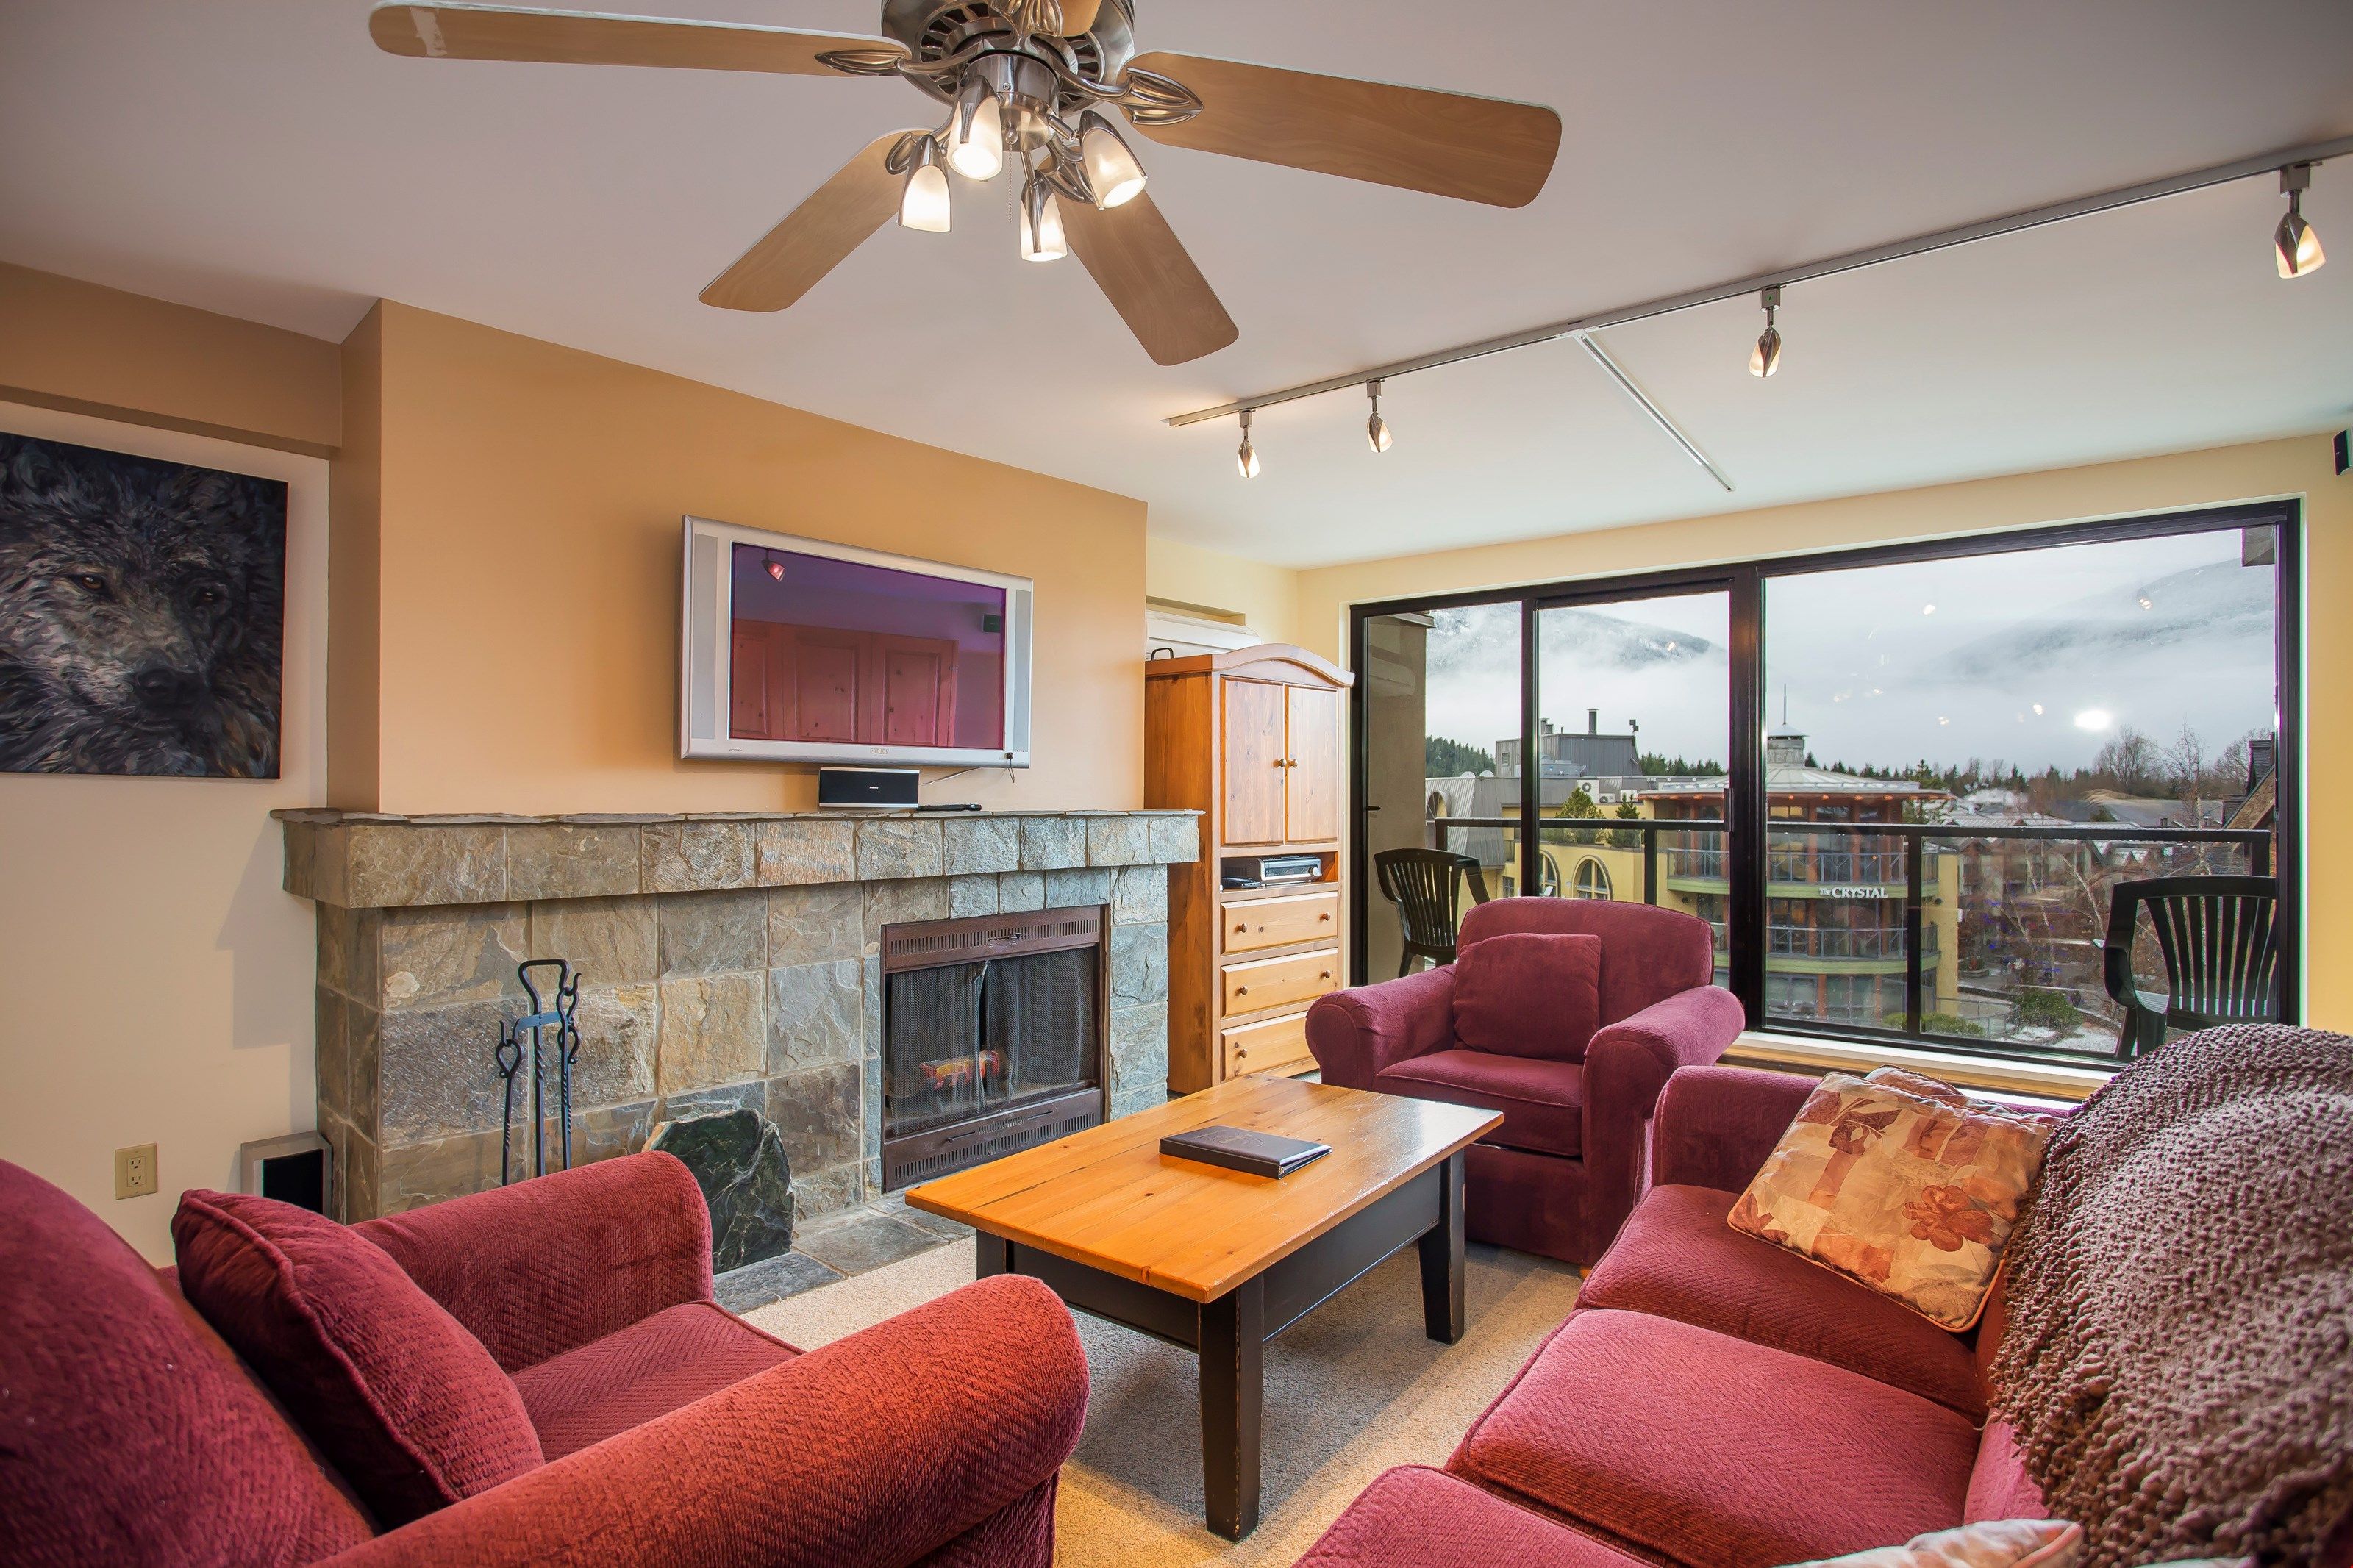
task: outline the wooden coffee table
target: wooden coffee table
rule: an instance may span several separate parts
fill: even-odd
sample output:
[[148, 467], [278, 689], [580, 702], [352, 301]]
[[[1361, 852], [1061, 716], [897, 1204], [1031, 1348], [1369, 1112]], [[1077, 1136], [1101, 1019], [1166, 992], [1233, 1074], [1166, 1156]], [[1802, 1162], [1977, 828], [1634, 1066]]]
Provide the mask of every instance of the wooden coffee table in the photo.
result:
[[[1246, 1536], [1259, 1521], [1263, 1344], [1408, 1243], [1419, 1243], [1426, 1333], [1445, 1344], [1461, 1339], [1464, 1316], [1462, 1151], [1503, 1121], [1492, 1111], [1287, 1079], [1246, 1078], [910, 1190], [907, 1203], [976, 1228], [978, 1274], [1023, 1273], [1049, 1284], [1072, 1307], [1195, 1352], [1198, 1355], [1208, 1526], [1229, 1540]], [[1330, 1144], [1333, 1152], [1283, 1179], [1263, 1178], [1160, 1154], [1163, 1135], [1210, 1124], [1240, 1126]]]

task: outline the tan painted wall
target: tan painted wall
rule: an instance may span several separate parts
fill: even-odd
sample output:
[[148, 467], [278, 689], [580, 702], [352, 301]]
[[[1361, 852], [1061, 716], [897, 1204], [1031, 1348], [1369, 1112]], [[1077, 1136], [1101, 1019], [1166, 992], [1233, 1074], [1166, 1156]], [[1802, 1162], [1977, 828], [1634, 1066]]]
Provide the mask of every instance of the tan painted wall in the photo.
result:
[[1290, 569], [1217, 552], [1163, 537], [1147, 540], [1145, 586], [1150, 597], [1238, 614], [1267, 642], [1297, 643], [1297, 600], [1299, 574]]
[[1348, 605], [1497, 585], [1588, 577], [2284, 496], [2305, 498], [2306, 526], [2306, 1017], [2324, 1026], [2353, 1029], [2353, 967], [2332, 960], [2353, 952], [2353, 730], [2344, 695], [2353, 685], [2353, 623], [2340, 608], [2353, 602], [2353, 478], [2335, 476], [2327, 437], [2317, 436], [1312, 570], [1299, 574], [1299, 641], [1326, 657], [1343, 658]]
[[342, 446], [332, 470], [330, 594], [334, 611], [329, 628], [326, 682], [332, 723], [329, 726], [324, 803], [350, 809], [376, 809], [380, 767], [380, 542], [382, 466], [382, 303], [377, 304], [342, 344], [341, 389], [343, 416]]
[[328, 458], [338, 443], [340, 424], [337, 349], [331, 342], [0, 262], [0, 399]]
[[[322, 786], [328, 464], [320, 459], [18, 405], [0, 405], [0, 430], [285, 479], [290, 487], [281, 778], [263, 781], [0, 774], [0, 1155], [58, 1183], [111, 1223], [153, 1261], [170, 1260], [169, 1220], [179, 1191], [193, 1185], [233, 1190], [237, 1145], [313, 1125], [312, 906], [280, 891], [281, 838], [271, 808], [315, 804]], [[120, 1201], [112, 1197], [112, 1150], [148, 1142], [158, 1144], [159, 1194]]]
[[813, 803], [812, 771], [802, 765], [680, 761], [676, 755], [678, 556], [682, 513], [1035, 577], [1039, 587], [1032, 769], [969, 773], [926, 788], [927, 800], [978, 800], [997, 808], [1142, 805], [1141, 602], [1145, 591], [1143, 503], [882, 435], [706, 385], [388, 302], [380, 307], [380, 755], [373, 794], [338, 772], [338, 798], [406, 813], [795, 809]]

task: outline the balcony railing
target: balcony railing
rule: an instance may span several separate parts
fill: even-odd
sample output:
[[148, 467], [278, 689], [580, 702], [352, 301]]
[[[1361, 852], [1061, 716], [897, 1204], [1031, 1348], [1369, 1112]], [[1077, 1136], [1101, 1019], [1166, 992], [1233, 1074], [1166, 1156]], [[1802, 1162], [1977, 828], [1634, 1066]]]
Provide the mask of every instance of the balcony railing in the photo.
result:
[[[2118, 824], [2028, 826], [1774, 821], [1767, 828], [1766, 1026], [1808, 1028], [2070, 1062], [2115, 1062], [2121, 1013], [2105, 991], [2102, 959], [2110, 888], [2117, 881], [2221, 873], [2272, 874], [2273, 837], [2262, 829], [2139, 827]], [[1675, 905], [1709, 918], [1725, 964], [1729, 865], [1725, 823], [1715, 820], [1545, 817], [1539, 824], [1546, 873], [1540, 893]], [[1521, 818], [1440, 818], [1429, 822], [1433, 845], [1463, 850], [1517, 880]], [[2135, 967], [2143, 989], [2163, 992], [2163, 967], [2146, 931]], [[1996, 874], [1983, 874], [1968, 850], [1987, 849], [2000, 862]], [[1600, 862], [1600, 874], [1582, 871], [1585, 858]]]

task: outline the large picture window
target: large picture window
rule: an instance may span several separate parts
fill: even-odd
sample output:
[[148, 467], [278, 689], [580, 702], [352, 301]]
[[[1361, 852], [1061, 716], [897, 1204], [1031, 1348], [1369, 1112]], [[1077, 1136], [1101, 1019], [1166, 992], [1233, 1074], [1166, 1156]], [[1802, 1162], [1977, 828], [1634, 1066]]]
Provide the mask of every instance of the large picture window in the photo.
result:
[[[1740, 995], [1754, 1027], [1868, 1037], [2062, 1061], [2116, 1060], [2126, 1022], [2106, 947], [2116, 887], [2219, 876], [2269, 878], [2276, 888], [2281, 1010], [2295, 1016], [2297, 508], [2279, 503], [1420, 602], [1358, 606], [1354, 615], [1358, 863], [1395, 848], [1439, 848], [1462, 856], [1484, 892], [1654, 902], [1706, 919], [1716, 932], [1718, 979]], [[1402, 931], [1369, 874], [1357, 877], [1358, 982], [1396, 973]], [[2163, 994], [2163, 957], [2145, 927], [2126, 952], [2134, 988]]]

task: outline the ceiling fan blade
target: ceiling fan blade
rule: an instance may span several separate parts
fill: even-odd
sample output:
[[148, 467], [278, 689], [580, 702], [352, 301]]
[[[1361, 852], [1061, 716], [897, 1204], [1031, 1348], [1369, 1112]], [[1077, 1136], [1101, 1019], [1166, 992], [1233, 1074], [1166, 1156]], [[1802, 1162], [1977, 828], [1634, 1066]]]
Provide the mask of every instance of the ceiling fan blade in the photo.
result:
[[895, 131], [872, 142], [702, 290], [699, 298], [707, 305], [746, 311], [777, 311], [797, 301], [897, 212], [902, 193], [902, 178], [890, 173], [885, 163], [894, 144], [911, 132]]
[[1139, 122], [1137, 129], [1155, 142], [1507, 207], [1525, 206], [1542, 191], [1556, 154], [1563, 129], [1556, 112], [1542, 106], [1176, 54], [1155, 53], [1135, 58], [1131, 67], [1171, 78], [1198, 95], [1206, 107], [1196, 118], [1173, 123]]
[[818, 75], [836, 74], [819, 57], [836, 51], [905, 55], [904, 47], [887, 38], [820, 33], [766, 26], [467, 4], [415, 5], [394, 3], [376, 5], [369, 18], [372, 37], [386, 52], [410, 57], [660, 67]]
[[1088, 32], [1093, 26], [1101, 8], [1101, 0], [1061, 0], [1062, 23], [1061, 37], [1077, 37]]
[[1060, 204], [1070, 245], [1155, 363], [1169, 366], [1203, 357], [1237, 341], [1239, 330], [1149, 195], [1140, 194], [1117, 208], [1103, 212], [1086, 202], [1066, 200]]

